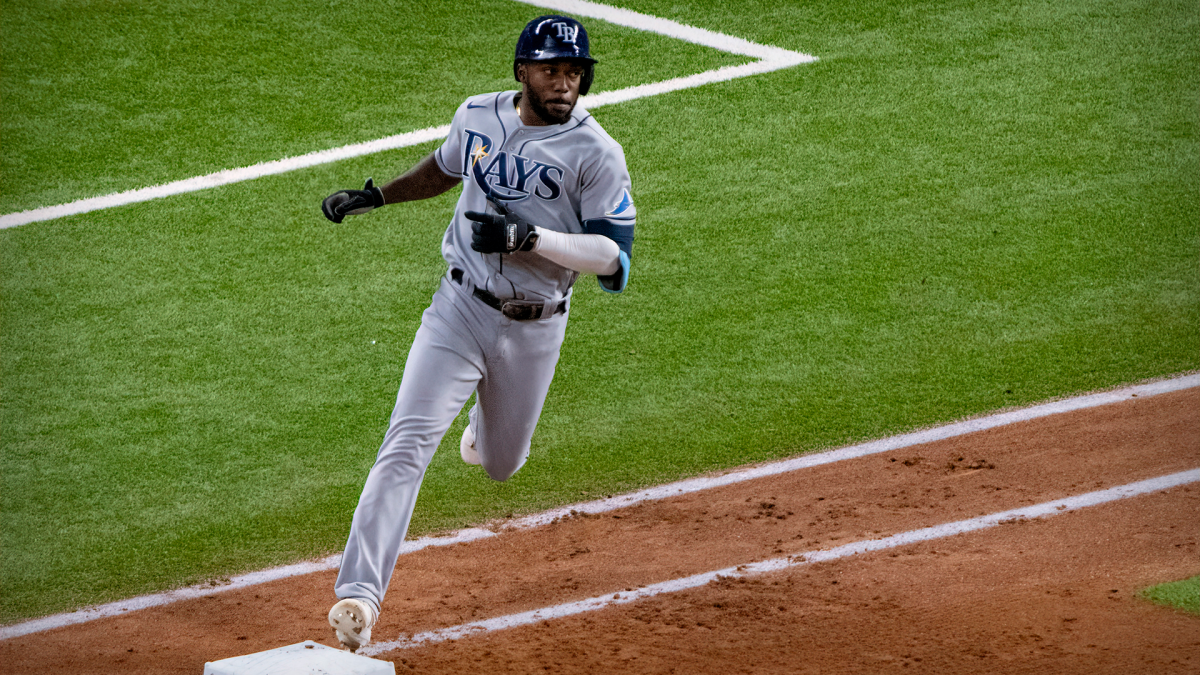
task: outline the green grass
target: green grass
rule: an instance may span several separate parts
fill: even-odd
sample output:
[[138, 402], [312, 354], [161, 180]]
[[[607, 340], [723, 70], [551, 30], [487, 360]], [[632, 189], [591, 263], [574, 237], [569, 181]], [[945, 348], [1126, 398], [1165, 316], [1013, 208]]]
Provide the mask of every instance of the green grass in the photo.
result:
[[1160, 584], [1143, 590], [1140, 594], [1143, 598], [1155, 603], [1179, 609], [1193, 614], [1200, 615], [1200, 575], [1184, 580]]
[[[414, 6], [370, 0], [359, 2], [296, 0], [268, 3], [237, 0], [174, 2], [9, 2], [4, 5], [2, 81], [4, 151], [0, 187], [0, 211], [9, 212], [176, 180], [448, 123], [453, 110], [469, 95], [510, 88], [514, 32], [539, 13], [535, 7], [501, 0], [426, 1]], [[597, 22], [593, 36], [605, 76], [596, 91], [645, 83], [742, 62], [746, 59], [663, 37]]]
[[[560, 365], [526, 467], [507, 483], [494, 483], [457, 460], [458, 421], [429, 469], [411, 532], [416, 535], [753, 461], [787, 456], [1052, 397], [1200, 368], [1200, 34], [1195, 3], [962, 1], [915, 5], [631, 2], [628, 7], [821, 57], [819, 63], [598, 109], [595, 116], [626, 149], [640, 215], [629, 291], [608, 297], [588, 278], [579, 283]], [[0, 379], [3, 474], [0, 622], [11, 621], [341, 550], [361, 486], [385, 427], [412, 334], [444, 267], [437, 246], [458, 192], [331, 225], [318, 214], [319, 199], [336, 189], [400, 173], [434, 147], [432, 143], [196, 193], [0, 231]], [[457, 8], [415, 8], [429, 23], [393, 20], [382, 30], [347, 5], [168, 5], [141, 11], [120, 3], [3, 8], [3, 210], [55, 203], [444, 123], [467, 94], [509, 87], [511, 41], [535, 9], [499, 0]], [[598, 91], [663, 79], [741, 60], [683, 43], [589, 21], [600, 65]], [[110, 74], [124, 51], [137, 51], [127, 78]]]

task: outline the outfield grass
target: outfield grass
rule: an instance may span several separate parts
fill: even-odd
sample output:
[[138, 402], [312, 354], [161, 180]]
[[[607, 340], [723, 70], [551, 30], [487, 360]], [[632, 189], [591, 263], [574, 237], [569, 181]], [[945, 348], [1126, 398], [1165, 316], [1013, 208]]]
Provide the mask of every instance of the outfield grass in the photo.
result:
[[[4, 5], [2, 81], [4, 150], [0, 186], [0, 212], [10, 212], [171, 181], [448, 123], [455, 108], [469, 95], [510, 88], [514, 30], [538, 13], [530, 6], [502, 0], [422, 1], [418, 7], [375, 0], [348, 2], [297, 0], [264, 3], [244, 0], [128, 2], [17, 2]], [[641, 84], [748, 60], [742, 57], [599, 22], [593, 36], [607, 76], [596, 90]]]
[[1183, 580], [1161, 584], [1142, 590], [1140, 595], [1154, 603], [1179, 609], [1193, 614], [1200, 615], [1200, 575]]
[[[990, 410], [1200, 368], [1200, 117], [1200, 35], [1195, 2], [942, 2], [919, 5], [625, 2], [631, 8], [821, 57], [816, 64], [597, 109], [596, 117], [626, 148], [640, 215], [630, 289], [608, 297], [586, 278], [578, 289], [562, 358], [527, 466], [508, 483], [494, 483], [456, 458], [457, 422], [430, 467], [411, 532], [418, 534], [746, 463], [826, 448]], [[437, 246], [458, 192], [330, 225], [318, 212], [319, 199], [336, 189], [398, 174], [434, 147], [432, 143], [191, 194], [0, 231], [3, 493], [0, 621], [6, 622], [339, 550], [393, 401], [407, 347], [443, 266]], [[3, 208], [4, 212], [170, 180], [447, 122], [464, 95], [509, 86], [511, 41], [536, 8], [496, 0], [407, 10], [429, 21], [350, 21], [349, 5], [253, 6], [227, 2], [143, 10], [117, 3], [3, 8]], [[613, 89], [743, 61], [706, 49], [588, 20], [600, 58], [597, 89]], [[381, 5], [354, 3], [353, 17], [389, 15]]]

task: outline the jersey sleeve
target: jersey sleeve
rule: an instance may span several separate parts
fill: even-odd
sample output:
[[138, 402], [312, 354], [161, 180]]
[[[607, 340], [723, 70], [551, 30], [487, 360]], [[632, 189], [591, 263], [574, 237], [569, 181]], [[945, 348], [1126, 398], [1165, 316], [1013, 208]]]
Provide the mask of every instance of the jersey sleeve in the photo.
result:
[[463, 170], [463, 156], [462, 143], [466, 112], [469, 101], [465, 101], [457, 110], [452, 121], [448, 134], [440, 147], [433, 153], [440, 169], [449, 176], [461, 177]]
[[631, 192], [631, 183], [622, 149], [617, 145], [608, 150], [581, 174], [581, 189], [580, 214], [584, 232], [603, 235], [616, 242], [620, 250], [619, 259], [619, 268], [614, 274], [597, 277], [602, 288], [610, 293], [620, 293], [626, 288], [629, 275], [636, 218], [636, 211]]

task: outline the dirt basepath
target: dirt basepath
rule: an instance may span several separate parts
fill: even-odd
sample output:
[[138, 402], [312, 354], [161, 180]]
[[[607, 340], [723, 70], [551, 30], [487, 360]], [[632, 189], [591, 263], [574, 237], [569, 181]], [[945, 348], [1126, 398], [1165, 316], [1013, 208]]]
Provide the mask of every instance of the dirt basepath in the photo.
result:
[[[1200, 666], [1200, 618], [1149, 605], [1133, 595], [1145, 585], [1200, 574], [1200, 487], [1191, 486], [1036, 521], [689, 591], [544, 624], [389, 654], [400, 672], [652, 672], [857, 672], [917, 667], [928, 672], [1195, 672]], [[660, 501], [402, 557], [373, 637], [378, 640], [571, 601], [716, 569], [916, 529], [1200, 467], [1200, 391], [1188, 390], [1002, 427], [971, 435]], [[204, 662], [311, 639], [334, 644], [323, 617], [334, 600], [329, 571], [0, 642], [0, 667], [6, 672], [201, 672]]]
[[1200, 487], [1084, 511], [881, 553], [746, 579], [729, 579], [706, 587], [553, 622], [391, 654], [399, 673], [807, 673], [873, 673], [895, 671], [934, 673], [1194, 673], [1200, 670], [1200, 618], [1156, 607], [1133, 596], [1135, 590], [1164, 579], [1175, 579], [1198, 572], [1195, 523], [1200, 522]]

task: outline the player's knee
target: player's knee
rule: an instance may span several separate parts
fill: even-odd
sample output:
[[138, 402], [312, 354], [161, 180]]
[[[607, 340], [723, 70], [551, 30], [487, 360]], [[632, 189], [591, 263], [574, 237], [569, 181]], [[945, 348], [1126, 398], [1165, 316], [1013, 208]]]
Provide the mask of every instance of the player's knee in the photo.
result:
[[524, 464], [529, 451], [527, 450], [512, 457], [491, 458], [485, 457], [481, 452], [481, 463], [486, 472], [491, 479], [500, 482], [506, 481], [518, 471]]

